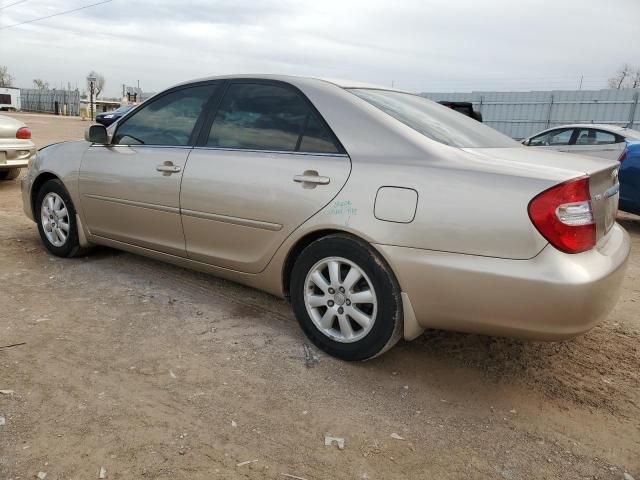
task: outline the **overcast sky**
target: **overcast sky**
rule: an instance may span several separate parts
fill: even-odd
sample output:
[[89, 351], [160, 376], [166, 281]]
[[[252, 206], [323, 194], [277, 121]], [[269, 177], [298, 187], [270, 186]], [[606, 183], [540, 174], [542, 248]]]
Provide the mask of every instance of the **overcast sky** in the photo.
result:
[[8, 67], [17, 86], [28, 87], [34, 78], [42, 78], [58, 88], [68, 83], [84, 88], [86, 75], [92, 68], [106, 76], [106, 95], [119, 95], [122, 83], [135, 86], [138, 80], [145, 91], [156, 91], [188, 79], [228, 73], [273, 73], [307, 75], [360, 80], [416, 91], [449, 91], [577, 88], [582, 75], [584, 88], [604, 88], [606, 80], [626, 61], [640, 67], [640, 0], [449, 0], [437, 1], [313, 0], [255, 0], [251, 1], [209, 0], [116, 0], [73, 13], [9, 28], [3, 27], [95, 3], [100, 0], [21, 0], [0, 0], [0, 64]]

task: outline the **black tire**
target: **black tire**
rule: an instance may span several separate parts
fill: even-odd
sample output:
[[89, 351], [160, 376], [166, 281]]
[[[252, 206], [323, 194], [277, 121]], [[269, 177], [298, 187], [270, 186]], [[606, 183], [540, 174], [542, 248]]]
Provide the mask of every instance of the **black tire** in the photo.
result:
[[12, 180], [16, 179], [19, 175], [20, 173], [20, 169], [16, 168], [12, 169], [4, 170], [0, 171], [0, 181], [5, 181]]
[[[310, 340], [319, 348], [332, 356], [349, 361], [360, 361], [370, 359], [383, 353], [397, 343], [402, 336], [403, 314], [400, 290], [398, 283], [393, 273], [382, 257], [365, 242], [355, 237], [341, 234], [333, 234], [314, 241], [301, 252], [294, 264], [291, 277], [290, 290], [292, 305], [295, 315], [301, 327]], [[363, 338], [351, 343], [337, 341], [321, 331], [312, 320], [305, 304], [306, 279], [308, 274], [317, 263], [329, 257], [341, 257], [357, 265], [366, 275], [370, 281], [377, 297], [377, 310], [371, 329]]]
[[[76, 220], [76, 212], [72, 201], [66, 189], [61, 181], [57, 179], [51, 179], [44, 183], [38, 191], [34, 207], [34, 213], [41, 239], [47, 249], [56, 256], [68, 258], [83, 255], [88, 250], [80, 246]], [[61, 197], [66, 207], [68, 214], [69, 232], [63, 245], [57, 246], [50, 242], [44, 231], [41, 215], [42, 202], [48, 193], [55, 193]]]

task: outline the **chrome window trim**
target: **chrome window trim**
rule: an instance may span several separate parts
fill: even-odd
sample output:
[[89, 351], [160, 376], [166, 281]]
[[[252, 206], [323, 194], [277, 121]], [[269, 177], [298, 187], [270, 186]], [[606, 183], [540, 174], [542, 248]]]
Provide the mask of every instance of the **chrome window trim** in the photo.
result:
[[319, 152], [315, 153], [311, 152], [291, 151], [272, 150], [252, 149], [222, 147], [195, 146], [194, 150], [211, 150], [224, 151], [239, 152], [256, 153], [279, 154], [301, 155], [306, 156], [313, 156], [334, 157], [347, 158], [350, 156], [345, 153], [321, 153]]
[[290, 151], [251, 149], [235, 148], [221, 147], [189, 146], [165, 145], [129, 144], [131, 145], [119, 144], [106, 144], [91, 144], [90, 148], [100, 147], [103, 148], [169, 148], [176, 149], [199, 150], [213, 150], [237, 152], [259, 153], [280, 154], [300, 155], [307, 156], [337, 157], [342, 158], [349, 158], [348, 153], [334, 153]]
[[158, 145], [136, 144], [91, 144], [90, 148], [96, 147], [113, 148], [165, 148], [180, 149], [191, 150], [193, 147], [189, 145], [184, 146], [178, 145]]

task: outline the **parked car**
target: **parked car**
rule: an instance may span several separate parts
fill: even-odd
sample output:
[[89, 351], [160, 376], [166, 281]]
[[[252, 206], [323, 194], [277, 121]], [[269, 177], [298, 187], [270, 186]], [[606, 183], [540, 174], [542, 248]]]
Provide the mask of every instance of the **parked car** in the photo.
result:
[[618, 159], [623, 151], [627, 140], [640, 140], [640, 132], [632, 129], [612, 125], [590, 124], [573, 124], [548, 129], [527, 138], [521, 142], [526, 146], [533, 146], [546, 149], [604, 158], [614, 160]]
[[620, 209], [640, 216], [640, 141], [634, 141], [627, 141], [625, 150], [620, 158], [619, 180], [620, 184]]
[[109, 126], [115, 122], [136, 106], [134, 105], [124, 105], [115, 110], [108, 112], [97, 114], [95, 119], [97, 123], [101, 124], [105, 126]]
[[570, 337], [589, 330], [614, 308], [631, 246], [628, 235], [615, 221], [618, 201], [617, 162], [528, 149], [491, 128], [422, 97], [394, 90], [288, 76], [230, 76], [194, 81], [172, 87], [127, 114], [109, 132], [102, 124], [88, 127], [84, 141], [66, 142], [41, 149], [22, 183], [24, 211], [36, 224], [45, 247], [55, 255], [71, 258], [93, 244], [106, 245], [208, 272], [287, 298], [304, 332], [319, 348], [344, 360], [363, 360], [379, 355], [402, 338], [413, 339], [427, 327], [549, 340]]
[[[568, 125], [547, 130], [526, 139], [522, 143], [527, 146], [605, 158], [621, 160], [626, 154], [628, 146], [634, 145], [640, 141], [640, 132], [632, 129], [608, 125], [577, 124], [575, 125]], [[619, 181], [620, 185], [620, 210], [638, 214], [640, 210], [640, 182], [637, 177], [637, 145], [630, 148], [630, 160], [625, 164], [621, 164]]]
[[472, 102], [446, 101], [438, 101], [438, 103], [454, 110], [478, 121], [482, 123], [482, 114], [474, 110]]
[[26, 168], [30, 157], [35, 154], [36, 150], [35, 144], [31, 140], [31, 131], [24, 123], [6, 115], [0, 115], [0, 181], [14, 179], [18, 177], [21, 168]]

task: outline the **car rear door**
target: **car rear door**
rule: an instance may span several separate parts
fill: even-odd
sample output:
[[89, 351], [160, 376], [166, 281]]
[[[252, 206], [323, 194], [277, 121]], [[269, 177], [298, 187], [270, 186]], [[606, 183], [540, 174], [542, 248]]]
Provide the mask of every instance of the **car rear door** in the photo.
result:
[[180, 184], [186, 162], [202, 122], [207, 103], [212, 97], [217, 84], [209, 82], [172, 89], [138, 108], [118, 124], [109, 145], [92, 145], [84, 155], [80, 169], [79, 188], [86, 225], [93, 235], [175, 255], [186, 256], [185, 243], [179, 211]]
[[617, 160], [624, 149], [625, 145], [624, 138], [612, 132], [591, 128], [582, 128], [578, 130], [574, 144], [570, 146], [569, 151], [574, 153], [605, 158], [612, 160]]
[[188, 258], [243, 272], [255, 273], [264, 269], [278, 248], [295, 229], [330, 202], [338, 193], [348, 178], [351, 167], [350, 159], [320, 115], [303, 94], [288, 83], [270, 81], [234, 80], [227, 83], [217, 102], [217, 108], [203, 128], [198, 144], [191, 153], [183, 177], [181, 193], [181, 210]]

